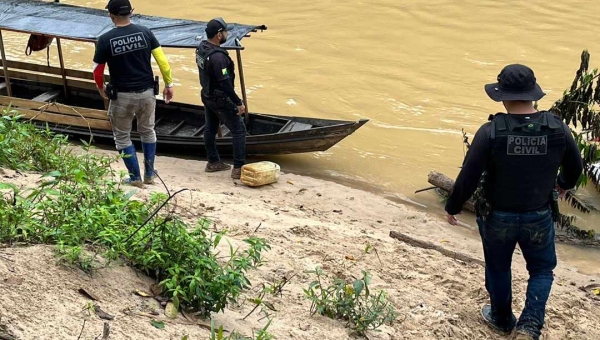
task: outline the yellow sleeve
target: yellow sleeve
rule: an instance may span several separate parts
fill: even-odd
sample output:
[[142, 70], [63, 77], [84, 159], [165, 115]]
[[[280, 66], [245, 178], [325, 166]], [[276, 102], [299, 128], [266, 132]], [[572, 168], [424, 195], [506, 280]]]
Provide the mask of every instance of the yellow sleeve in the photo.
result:
[[161, 47], [158, 47], [153, 50], [152, 49], [152, 54], [156, 61], [158, 65], [162, 75], [164, 81], [167, 86], [172, 84], [172, 79], [171, 68]]

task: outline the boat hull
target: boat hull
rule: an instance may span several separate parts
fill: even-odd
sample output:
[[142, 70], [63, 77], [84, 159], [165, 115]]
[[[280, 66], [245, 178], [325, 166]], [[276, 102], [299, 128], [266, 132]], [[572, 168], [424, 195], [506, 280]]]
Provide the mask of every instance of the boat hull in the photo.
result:
[[[51, 76], [37, 75], [33, 78], [27, 73], [14, 73], [22, 79], [11, 79], [13, 96], [9, 97], [0, 92], [0, 109], [10, 107], [34, 122], [40, 128], [48, 128], [53, 132], [68, 135], [78, 140], [92, 141], [99, 144], [115, 145], [109, 118], [105, 109], [107, 105], [95, 90], [95, 84], [89, 80], [68, 83], [68, 96], [64, 95], [63, 87], [57, 84], [61, 80]], [[286, 116], [256, 113], [249, 113], [247, 120], [246, 155], [277, 155], [325, 151], [340, 142], [368, 122], [368, 120], [350, 121]], [[161, 100], [157, 100], [155, 129], [157, 134], [157, 149], [161, 152], [196, 155], [205, 155], [204, 136], [205, 120], [204, 107], [200, 105], [172, 102], [167, 105]], [[233, 151], [233, 138], [225, 125], [221, 125], [216, 142], [219, 153], [223, 155], [231, 155]], [[140, 137], [135, 129], [137, 125], [134, 121], [131, 137], [135, 144], [140, 144]], [[24, 68], [33, 67], [21, 62], [13, 62], [13, 66]], [[39, 65], [35, 70], [46, 70]]]

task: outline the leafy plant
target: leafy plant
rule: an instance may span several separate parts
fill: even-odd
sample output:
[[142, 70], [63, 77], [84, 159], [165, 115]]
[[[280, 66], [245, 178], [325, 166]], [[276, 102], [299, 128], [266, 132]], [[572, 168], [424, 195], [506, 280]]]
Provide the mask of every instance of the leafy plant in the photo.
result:
[[[19, 122], [16, 113], [9, 111], [12, 115], [0, 118], [0, 167], [10, 167], [16, 170], [44, 171], [41, 185], [23, 189], [10, 184], [0, 184], [0, 243], [43, 244], [56, 245], [56, 252], [62, 261], [90, 272], [97, 254], [108, 259], [107, 265], [117, 259], [122, 259], [159, 281], [167, 296], [171, 298], [176, 306], [197, 311], [204, 316], [221, 311], [230, 303], [236, 300], [244, 289], [250, 287], [250, 282], [246, 276], [247, 271], [263, 264], [262, 253], [270, 248], [263, 238], [250, 238], [245, 241], [245, 249], [235, 249], [230, 244], [229, 260], [221, 263], [214, 252], [226, 232], [216, 234], [209, 231], [210, 222], [203, 218], [193, 227], [174, 214], [174, 209], [169, 202], [174, 195], [153, 193], [148, 202], [130, 200], [135, 191], [125, 192], [119, 183], [113, 180], [118, 174], [109, 166], [119, 158], [93, 154], [91, 145], [85, 143], [80, 151], [71, 147], [65, 138], [53, 135], [49, 130], [39, 130], [29, 123]], [[31, 151], [37, 148], [43, 151]]]
[[211, 324], [211, 332], [209, 340], [271, 340], [275, 338], [267, 331], [270, 326], [273, 320], [269, 320], [265, 326], [261, 329], [260, 329], [256, 335], [253, 334], [251, 337], [245, 336], [239, 333], [234, 331], [231, 335], [225, 337], [223, 326], [218, 327], [220, 328], [215, 328], [214, 321]]
[[[600, 111], [596, 108], [600, 101], [600, 75], [597, 69], [589, 70], [590, 53], [585, 49], [581, 55], [581, 62], [570, 88], [564, 91], [562, 97], [554, 103], [550, 110], [562, 119], [566, 124], [581, 128], [580, 131], [571, 130], [582, 156], [584, 164], [584, 171], [577, 183], [576, 188], [586, 186], [590, 181], [596, 189], [600, 193], [600, 169], [595, 164], [600, 161], [600, 150], [598, 146], [598, 137], [600, 137]], [[593, 230], [588, 231], [582, 230], [573, 225], [575, 216], [561, 216], [558, 226], [572, 235], [585, 239], [595, 239], [595, 234]], [[592, 209], [571, 191], [563, 198], [572, 206], [584, 213], [589, 213]]]
[[367, 272], [362, 271], [363, 277], [348, 285], [345, 281], [336, 278], [333, 283], [327, 286], [324, 281], [325, 276], [321, 268], [316, 268], [316, 270], [308, 272], [317, 276], [316, 280], [310, 283], [308, 289], [304, 289], [305, 296], [312, 302], [310, 311], [312, 315], [318, 313], [333, 319], [337, 319], [347, 321], [347, 326], [356, 332], [358, 335], [365, 336], [368, 330], [378, 331], [379, 326], [392, 323], [399, 315], [390, 304], [387, 300], [386, 291], [381, 291], [373, 295], [369, 288], [371, 277]]
[[23, 124], [18, 121], [22, 117], [9, 107], [3, 110], [3, 115], [0, 120], [0, 164], [14, 170], [37, 171], [46, 171], [59, 169], [59, 165], [63, 164], [63, 158], [72, 156], [71, 150], [64, 147], [68, 144], [66, 136], [58, 135], [53, 134], [49, 129], [43, 130], [37, 130], [33, 124]]
[[270, 317], [269, 311], [277, 311], [273, 304], [265, 299], [265, 296], [269, 293], [274, 294], [274, 287], [265, 285], [263, 283], [263, 288], [259, 294], [256, 298], [249, 299], [247, 300], [251, 302], [256, 306], [242, 319], [244, 320], [260, 307], [261, 307], [261, 313], [265, 315], [262, 319]]
[[582, 155], [584, 162], [584, 173], [576, 186], [584, 186], [590, 181], [594, 184], [595, 188], [600, 192], [600, 182], [598, 182], [598, 175], [595, 171], [594, 164], [600, 161], [600, 150], [598, 147], [598, 139], [600, 136], [600, 111], [597, 110], [597, 105], [600, 104], [600, 75], [597, 69], [589, 70], [590, 53], [585, 49], [581, 55], [581, 60], [580, 67], [577, 71], [570, 89], [564, 91], [563, 96], [553, 104], [550, 110], [558, 116], [567, 124], [571, 124], [576, 128], [581, 127], [581, 132], [571, 129]]

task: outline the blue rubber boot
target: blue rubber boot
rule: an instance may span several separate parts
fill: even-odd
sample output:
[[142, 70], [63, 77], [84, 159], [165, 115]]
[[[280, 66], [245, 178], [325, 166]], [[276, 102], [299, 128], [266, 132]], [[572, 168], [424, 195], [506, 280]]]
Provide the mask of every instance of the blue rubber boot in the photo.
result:
[[144, 184], [154, 184], [154, 180], [156, 176], [156, 171], [154, 168], [154, 163], [156, 151], [156, 143], [142, 143], [142, 145], [144, 156]]
[[143, 187], [140, 174], [140, 169], [135, 148], [133, 144], [128, 147], [119, 151], [122, 156], [123, 154], [123, 160], [129, 172], [130, 178], [124, 180], [123, 183], [138, 187]]

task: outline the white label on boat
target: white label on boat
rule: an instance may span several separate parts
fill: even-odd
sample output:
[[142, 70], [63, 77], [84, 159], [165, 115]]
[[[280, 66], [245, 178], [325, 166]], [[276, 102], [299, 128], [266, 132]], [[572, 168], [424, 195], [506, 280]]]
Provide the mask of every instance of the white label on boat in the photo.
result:
[[297, 105], [297, 104], [293, 99], [289, 99], [287, 102], [287, 104], [291, 106], [292, 105]]

